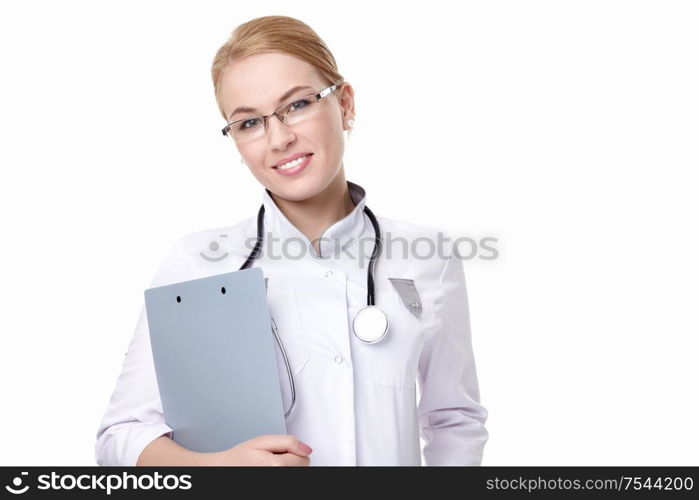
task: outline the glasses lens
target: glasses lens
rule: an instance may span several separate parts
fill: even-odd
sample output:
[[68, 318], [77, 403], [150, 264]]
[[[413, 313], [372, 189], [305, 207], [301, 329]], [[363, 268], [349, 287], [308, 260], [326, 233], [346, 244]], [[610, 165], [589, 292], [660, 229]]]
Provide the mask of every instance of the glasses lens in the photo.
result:
[[264, 135], [264, 121], [262, 117], [249, 117], [238, 120], [229, 127], [228, 136], [238, 143], [244, 143]]
[[285, 106], [281, 111], [281, 113], [284, 118], [285, 123], [290, 124], [297, 123], [313, 115], [319, 108], [319, 104], [314, 95], [304, 96], [296, 99]]

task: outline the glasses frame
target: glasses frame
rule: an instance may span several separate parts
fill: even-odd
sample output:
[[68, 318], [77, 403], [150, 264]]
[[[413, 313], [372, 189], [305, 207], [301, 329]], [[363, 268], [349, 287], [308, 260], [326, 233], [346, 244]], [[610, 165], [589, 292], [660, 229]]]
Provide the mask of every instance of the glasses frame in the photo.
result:
[[276, 115], [281, 122], [288, 125], [285, 121], [285, 117], [279, 114], [280, 110], [287, 107], [297, 101], [307, 97], [315, 97], [317, 103], [323, 98], [330, 94], [342, 86], [344, 82], [342, 83], [334, 84], [321, 90], [316, 93], [311, 93], [298, 97], [293, 100], [281, 105], [268, 115], [255, 115], [228, 123], [221, 131], [224, 137], [228, 135], [230, 128], [237, 123], [257, 118], [262, 118], [265, 132], [266, 133], [268, 129], [267, 119], [274, 115]]

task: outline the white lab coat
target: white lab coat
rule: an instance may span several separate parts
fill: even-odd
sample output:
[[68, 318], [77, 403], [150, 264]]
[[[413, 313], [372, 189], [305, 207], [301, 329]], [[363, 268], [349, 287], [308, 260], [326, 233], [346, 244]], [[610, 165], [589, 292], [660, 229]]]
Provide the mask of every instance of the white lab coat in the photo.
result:
[[[269, 310], [275, 321], [294, 373], [297, 399], [295, 409], [286, 420], [287, 431], [311, 446], [310, 465], [480, 465], [488, 433], [484, 426], [488, 413], [481, 403], [472, 347], [466, 284], [461, 260], [451, 254], [428, 256], [429, 241], [437, 242], [437, 230], [377, 216], [385, 244], [375, 267], [375, 301], [389, 317], [389, 332], [381, 342], [371, 345], [360, 342], [353, 334], [352, 321], [356, 312], [366, 304], [367, 266], [373, 247], [374, 229], [364, 210], [366, 191], [355, 183], [347, 182], [356, 208], [325, 231], [318, 256], [309, 241], [281, 212], [266, 189], [263, 195], [266, 244], [252, 267], [261, 267], [268, 281], [267, 294]], [[142, 450], [155, 438], [173, 431], [165, 422], [154, 369], [146, 315], [143, 307], [115, 388], [97, 432], [95, 455], [99, 465], [135, 465]], [[251, 250], [257, 232], [257, 213], [234, 226], [189, 233], [178, 240], [157, 272], [151, 287], [238, 270]], [[422, 308], [411, 310], [389, 278], [413, 280]], [[283, 358], [277, 354], [285, 410], [289, 405], [289, 385]], [[426, 442], [421, 457], [420, 434]]]

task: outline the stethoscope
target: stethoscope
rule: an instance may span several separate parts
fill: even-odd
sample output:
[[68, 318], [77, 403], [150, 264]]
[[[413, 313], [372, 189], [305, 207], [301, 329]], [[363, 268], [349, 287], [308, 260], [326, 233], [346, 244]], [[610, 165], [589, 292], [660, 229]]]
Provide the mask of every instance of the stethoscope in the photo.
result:
[[[382, 239], [378, 222], [372, 211], [364, 205], [364, 211], [371, 221], [375, 235], [375, 243], [368, 267], [367, 276], [367, 305], [358, 311], [354, 316], [352, 325], [355, 336], [362, 342], [368, 344], [374, 344], [382, 340], [387, 334], [389, 323], [386, 315], [381, 308], [375, 305], [374, 290], [374, 267], [382, 246]], [[257, 237], [255, 246], [239, 270], [247, 269], [260, 254], [264, 240], [264, 215], [265, 209], [263, 203], [258, 211], [257, 224]], [[271, 317], [272, 331], [282, 353], [290, 382], [292, 401], [289, 410], [285, 413], [285, 417], [289, 415], [294, 408], [296, 399], [294, 380], [286, 353], [278, 334], [277, 325]]]

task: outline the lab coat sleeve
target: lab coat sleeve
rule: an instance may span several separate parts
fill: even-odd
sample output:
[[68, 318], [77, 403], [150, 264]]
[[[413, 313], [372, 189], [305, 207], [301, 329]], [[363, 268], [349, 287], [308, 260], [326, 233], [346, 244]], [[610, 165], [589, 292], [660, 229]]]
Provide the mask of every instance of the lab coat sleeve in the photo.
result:
[[488, 439], [488, 433], [485, 427], [488, 412], [481, 404], [474, 355], [472, 351], [470, 321], [467, 293], [462, 261], [452, 254], [446, 260], [441, 277], [441, 294], [435, 302], [436, 328], [427, 339], [419, 360], [418, 371], [418, 381], [421, 390], [418, 411], [420, 434], [425, 442], [423, 453], [426, 465], [481, 465], [484, 445]]
[[[144, 448], [157, 437], [167, 434], [171, 437], [172, 429], [165, 423], [153, 361], [146, 312], [144, 303], [142, 307], [135, 331], [128, 347], [116, 385], [104, 415], [99, 425], [95, 447], [95, 456], [97, 464], [105, 466], [134, 466]], [[151, 286], [156, 286], [187, 279], [187, 267], [182, 257], [181, 244], [178, 240], [154, 277]]]

